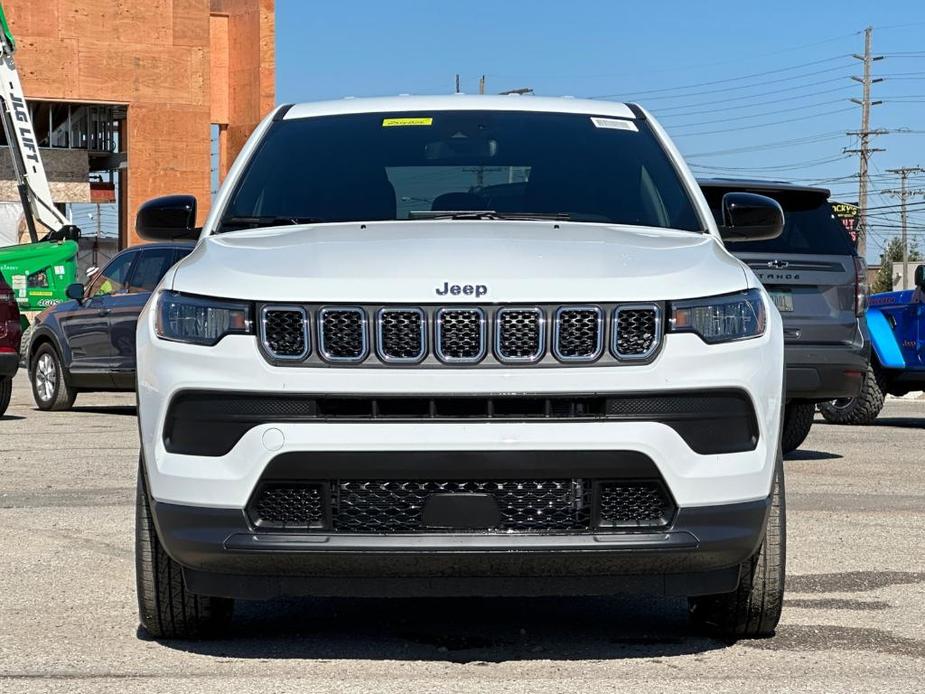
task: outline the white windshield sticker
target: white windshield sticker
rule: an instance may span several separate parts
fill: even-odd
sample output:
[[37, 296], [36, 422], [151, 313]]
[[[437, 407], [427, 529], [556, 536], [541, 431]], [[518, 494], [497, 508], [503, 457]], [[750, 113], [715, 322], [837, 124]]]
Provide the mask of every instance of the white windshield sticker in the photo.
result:
[[633, 132], [638, 132], [638, 128], [632, 121], [621, 119], [615, 119], [595, 117], [591, 117], [592, 123], [598, 128], [605, 128], [632, 131]]

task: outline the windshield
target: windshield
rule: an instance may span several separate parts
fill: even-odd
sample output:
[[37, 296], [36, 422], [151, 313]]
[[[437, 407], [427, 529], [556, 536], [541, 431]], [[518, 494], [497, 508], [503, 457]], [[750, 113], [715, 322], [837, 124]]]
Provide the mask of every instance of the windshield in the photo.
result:
[[[762, 241], [723, 241], [732, 252], [751, 253], [776, 253], [843, 255], [855, 255], [856, 251], [846, 230], [835, 214], [830, 203], [823, 194], [799, 191], [777, 191], [755, 190], [753, 191], [773, 198], [780, 203], [785, 215], [785, 225], [782, 234], [776, 238]], [[720, 207], [723, 194], [738, 189], [713, 187], [704, 187], [703, 191], [718, 224], [722, 224]]]
[[291, 223], [424, 219], [438, 216], [472, 218], [475, 212], [491, 212], [494, 217], [545, 217], [699, 231], [703, 227], [672, 163], [644, 121], [553, 113], [490, 111], [439, 111], [424, 113], [371, 113], [284, 120], [274, 123], [251, 158], [224, 213], [218, 231]]

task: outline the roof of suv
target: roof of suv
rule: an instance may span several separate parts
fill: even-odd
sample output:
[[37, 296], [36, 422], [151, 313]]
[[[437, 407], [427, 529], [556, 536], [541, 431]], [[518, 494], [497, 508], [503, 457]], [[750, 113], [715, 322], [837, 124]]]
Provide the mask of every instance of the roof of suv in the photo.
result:
[[831, 193], [829, 189], [818, 187], [800, 185], [781, 181], [774, 181], [754, 179], [714, 178], [698, 178], [697, 182], [701, 187], [722, 188], [747, 188], [751, 190], [776, 191], [788, 191], [820, 194], [829, 197]]
[[545, 97], [510, 95], [468, 95], [458, 94], [435, 96], [403, 96], [372, 98], [349, 98], [338, 100], [303, 103], [281, 107], [276, 114], [275, 119], [290, 119], [334, 115], [386, 112], [412, 112], [450, 110], [481, 110], [551, 112], [581, 114], [590, 114], [627, 119], [644, 119], [644, 113], [637, 107], [613, 101], [579, 99], [568, 97]]

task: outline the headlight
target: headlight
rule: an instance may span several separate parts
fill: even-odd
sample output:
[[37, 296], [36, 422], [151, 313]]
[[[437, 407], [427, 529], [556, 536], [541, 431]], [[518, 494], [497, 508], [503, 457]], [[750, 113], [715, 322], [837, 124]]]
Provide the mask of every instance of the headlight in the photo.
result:
[[754, 338], [764, 333], [767, 321], [766, 310], [759, 290], [751, 289], [746, 291], [726, 295], [690, 300], [671, 302], [670, 328], [671, 332], [694, 332], [709, 344]]
[[155, 328], [157, 335], [163, 339], [209, 346], [215, 345], [225, 336], [231, 334], [253, 334], [252, 307], [247, 303], [204, 297], [184, 295], [176, 292], [163, 291], [158, 295]]

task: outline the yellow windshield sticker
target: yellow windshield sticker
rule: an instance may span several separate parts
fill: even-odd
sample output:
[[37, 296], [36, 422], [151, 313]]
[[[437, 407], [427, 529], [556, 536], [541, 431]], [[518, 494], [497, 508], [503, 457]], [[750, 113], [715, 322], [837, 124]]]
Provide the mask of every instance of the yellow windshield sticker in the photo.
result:
[[385, 118], [382, 123], [382, 127], [420, 126], [432, 126], [433, 117], [415, 117], [413, 118]]

